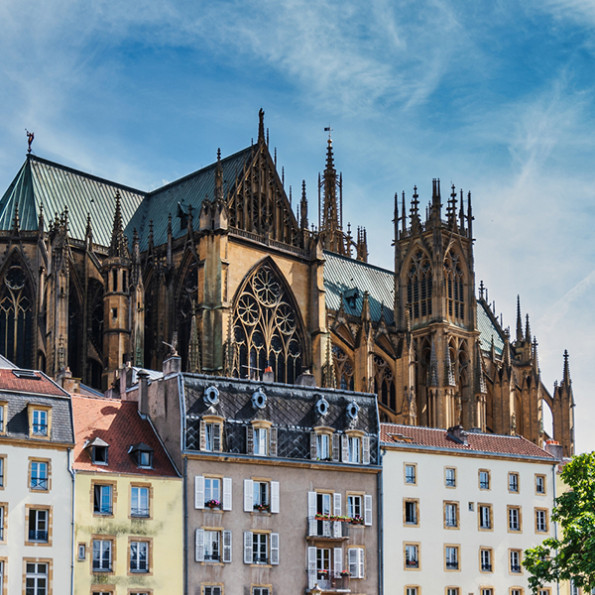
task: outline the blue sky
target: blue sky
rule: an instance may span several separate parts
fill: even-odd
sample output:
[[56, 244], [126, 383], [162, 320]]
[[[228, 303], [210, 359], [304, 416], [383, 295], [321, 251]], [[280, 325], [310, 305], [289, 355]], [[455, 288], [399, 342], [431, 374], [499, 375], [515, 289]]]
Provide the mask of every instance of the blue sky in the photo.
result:
[[595, 449], [588, 418], [595, 416], [595, 401], [589, 385], [595, 330], [595, 245], [591, 231], [595, 221], [595, 6], [590, 0], [456, 1], [255, 1], [139, 0], [135, 2], [55, 0], [49, 2], [2, 0], [0, 14], [0, 187], [5, 190], [25, 158], [27, 129], [35, 131], [35, 154], [142, 189], [151, 189], [213, 162], [219, 146], [225, 156], [246, 146], [257, 133], [257, 111], [263, 106], [271, 143], [296, 198], [305, 179], [314, 216], [316, 179], [324, 164], [325, 126], [332, 125], [336, 162], [344, 177], [344, 220], [367, 227], [371, 262], [392, 268], [392, 206], [394, 193], [419, 187], [423, 205], [430, 198], [432, 177], [441, 178], [444, 196], [451, 183], [473, 194], [477, 281], [483, 279], [505, 324], [515, 328], [516, 294], [538, 340], [542, 377], [550, 391], [562, 375], [562, 350], [568, 348], [576, 403], [578, 451]]

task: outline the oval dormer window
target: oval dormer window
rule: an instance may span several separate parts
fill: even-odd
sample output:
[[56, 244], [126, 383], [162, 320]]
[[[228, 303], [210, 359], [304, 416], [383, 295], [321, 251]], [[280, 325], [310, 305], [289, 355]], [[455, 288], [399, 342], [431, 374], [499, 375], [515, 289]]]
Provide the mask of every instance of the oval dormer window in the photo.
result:
[[316, 405], [316, 410], [319, 415], [324, 416], [328, 413], [329, 409], [329, 404], [327, 400], [323, 397], [321, 397], [317, 400]]
[[347, 409], [347, 414], [350, 419], [353, 420], [357, 419], [359, 411], [359, 407], [357, 403], [354, 401], [352, 401], [348, 404]]
[[258, 388], [258, 390], [253, 393], [252, 398], [252, 404], [255, 409], [263, 409], [266, 404], [267, 397], [262, 388]]
[[217, 405], [219, 402], [219, 392], [216, 386], [209, 386], [205, 391], [203, 396], [204, 400], [207, 405]]

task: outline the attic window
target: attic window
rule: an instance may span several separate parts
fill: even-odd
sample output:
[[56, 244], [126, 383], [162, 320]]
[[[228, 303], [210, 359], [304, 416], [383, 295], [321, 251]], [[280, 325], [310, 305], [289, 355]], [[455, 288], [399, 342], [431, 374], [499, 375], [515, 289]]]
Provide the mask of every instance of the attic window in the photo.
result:
[[131, 445], [128, 452], [135, 458], [138, 468], [152, 468], [153, 460], [153, 449], [145, 443], [140, 443], [135, 445]]
[[402, 434], [389, 434], [393, 441], [398, 442], [412, 443], [413, 441], [411, 438]]
[[356, 301], [359, 296], [359, 292], [357, 288], [352, 288], [344, 292], [344, 298], [347, 304], [351, 309], [355, 309], [356, 305]]
[[108, 452], [109, 444], [100, 438], [96, 437], [85, 445], [85, 449], [88, 449], [92, 460], [93, 464], [102, 465], [108, 465]]
[[32, 370], [27, 370], [15, 369], [11, 371], [17, 378], [24, 379], [41, 380], [41, 376]]

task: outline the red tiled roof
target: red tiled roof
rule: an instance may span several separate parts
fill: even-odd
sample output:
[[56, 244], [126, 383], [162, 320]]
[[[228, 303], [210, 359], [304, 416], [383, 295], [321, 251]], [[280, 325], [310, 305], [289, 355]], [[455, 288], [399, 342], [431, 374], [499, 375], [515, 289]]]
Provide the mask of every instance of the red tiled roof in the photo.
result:
[[23, 377], [19, 378], [14, 372], [18, 374], [19, 370], [1, 368], [0, 371], [0, 391], [7, 391], [14, 392], [67, 397], [69, 394], [59, 387], [41, 372], [31, 372], [36, 375], [36, 379]]
[[[178, 476], [167, 455], [148, 421], [139, 416], [137, 402], [103, 398], [94, 398], [72, 395], [72, 402], [75, 432], [74, 465], [75, 470], [116, 473], [126, 473], [157, 476]], [[86, 442], [98, 437], [109, 444], [107, 465], [93, 464], [89, 452], [84, 449]], [[133, 456], [128, 453], [130, 446], [143, 442], [153, 449], [153, 469], [139, 468]]]
[[464, 450], [470, 452], [483, 452], [513, 456], [523, 456], [536, 457], [555, 460], [549, 453], [523, 437], [473, 432], [467, 432], [467, 445], [456, 442], [447, 438], [447, 431], [443, 429], [437, 429], [386, 423], [381, 423], [380, 439], [385, 445], [419, 446], [436, 448], [448, 450]]

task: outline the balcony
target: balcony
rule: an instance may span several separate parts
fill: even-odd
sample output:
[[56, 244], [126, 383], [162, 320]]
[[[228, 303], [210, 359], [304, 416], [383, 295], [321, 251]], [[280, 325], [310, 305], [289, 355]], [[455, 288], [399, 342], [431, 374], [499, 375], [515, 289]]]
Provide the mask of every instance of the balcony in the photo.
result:
[[345, 520], [330, 520], [322, 519], [319, 515], [317, 516], [308, 518], [308, 538], [339, 539], [346, 539], [349, 535], [349, 528], [350, 522]]
[[323, 592], [336, 593], [350, 593], [350, 577], [348, 572], [336, 572], [332, 571], [317, 571], [309, 575], [309, 586], [311, 590], [317, 587]]

